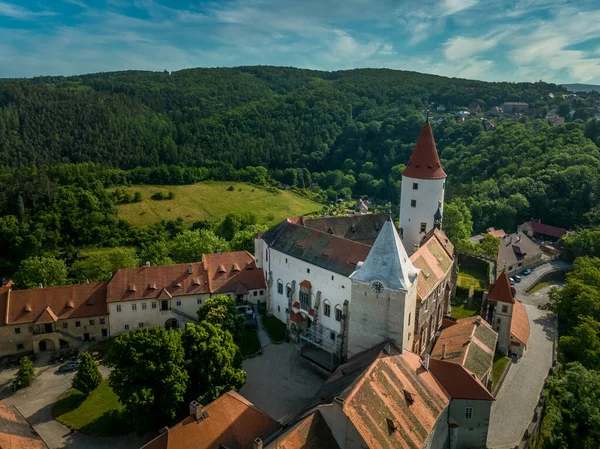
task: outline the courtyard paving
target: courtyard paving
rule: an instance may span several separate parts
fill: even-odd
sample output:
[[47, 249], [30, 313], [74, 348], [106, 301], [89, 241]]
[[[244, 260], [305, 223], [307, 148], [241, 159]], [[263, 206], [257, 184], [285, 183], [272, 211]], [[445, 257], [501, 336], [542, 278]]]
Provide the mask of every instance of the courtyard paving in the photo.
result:
[[[58, 365], [38, 366], [38, 375], [31, 386], [8, 396], [1, 402], [15, 406], [34, 428], [50, 449], [76, 448], [97, 449], [136, 449], [141, 446], [142, 440], [132, 435], [122, 437], [108, 438], [91, 437], [77, 432], [71, 433], [70, 429], [53, 419], [51, 410], [58, 397], [70, 388], [74, 373], [56, 374]], [[14, 377], [15, 370], [3, 370], [0, 374], [0, 383]], [[107, 377], [109, 372], [106, 368], [101, 366], [100, 369], [104, 377]]]
[[286, 423], [293, 419], [306, 405], [324, 383], [325, 379], [317, 374], [299, 355], [295, 347], [292, 343], [270, 344], [263, 348], [262, 356], [246, 359], [243, 363], [243, 368], [247, 374], [247, 381], [239, 393], [278, 421]]
[[520, 441], [533, 416], [533, 412], [539, 400], [545, 379], [552, 364], [553, 343], [555, 331], [555, 315], [551, 312], [539, 309], [537, 305], [547, 303], [550, 285], [531, 295], [517, 292], [517, 298], [525, 304], [529, 319], [531, 331], [526, 352], [519, 362], [513, 363], [491, 409], [490, 423], [487, 444], [488, 449], [507, 449], [515, 447]]

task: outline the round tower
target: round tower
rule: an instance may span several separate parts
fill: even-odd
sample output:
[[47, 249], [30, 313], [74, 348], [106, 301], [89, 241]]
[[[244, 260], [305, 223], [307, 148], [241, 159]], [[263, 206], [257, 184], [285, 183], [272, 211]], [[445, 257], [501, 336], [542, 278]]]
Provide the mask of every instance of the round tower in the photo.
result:
[[400, 235], [407, 252], [411, 254], [417, 249], [423, 237], [435, 227], [441, 228], [441, 218], [443, 210], [446, 175], [442, 168], [429, 121], [427, 120], [421, 132], [406, 168], [402, 174], [402, 185], [400, 205]]

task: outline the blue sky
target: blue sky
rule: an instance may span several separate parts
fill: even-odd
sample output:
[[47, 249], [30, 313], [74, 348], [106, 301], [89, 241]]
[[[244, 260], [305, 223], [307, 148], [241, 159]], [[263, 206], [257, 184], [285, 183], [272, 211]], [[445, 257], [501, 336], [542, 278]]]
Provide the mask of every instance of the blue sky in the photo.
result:
[[535, 81], [600, 83], [600, 0], [229, 0], [225, 1], [139, 0], [0, 0], [0, 77], [70, 74], [132, 69], [155, 70], [178, 70], [182, 68], [268, 64], [330, 70], [364, 67], [385, 67], [492, 81]]

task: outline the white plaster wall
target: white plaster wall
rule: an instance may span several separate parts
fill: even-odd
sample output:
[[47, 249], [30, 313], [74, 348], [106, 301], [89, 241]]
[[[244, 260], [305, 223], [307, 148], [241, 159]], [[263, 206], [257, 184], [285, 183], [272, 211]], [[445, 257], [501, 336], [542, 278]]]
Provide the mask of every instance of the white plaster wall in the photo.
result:
[[[286, 322], [287, 318], [285, 312], [288, 305], [286, 294], [286, 285], [296, 281], [296, 290], [293, 297], [293, 301], [299, 301], [299, 283], [307, 279], [312, 285], [312, 303], [314, 308], [317, 292], [321, 290], [321, 304], [319, 308], [319, 318], [322, 325], [338, 333], [340, 332], [340, 322], [335, 320], [335, 305], [342, 307], [345, 300], [351, 301], [351, 281], [346, 277], [292, 257], [273, 249], [269, 248], [268, 263], [264, 252], [261, 253], [263, 258], [263, 268], [266, 272], [271, 271], [273, 276], [271, 312], [281, 321]], [[331, 312], [329, 317], [324, 315], [324, 302], [326, 298], [330, 302]], [[283, 293], [279, 294], [277, 288], [279, 278], [283, 283]], [[311, 269], [309, 274], [306, 270]]]
[[[501, 302], [497, 302], [494, 313], [492, 327], [498, 334], [497, 349], [506, 355], [509, 349], [510, 341], [510, 330], [513, 305]], [[507, 307], [507, 312], [502, 312], [502, 308], [505, 304]], [[501, 323], [497, 323], [499, 319]]]
[[349, 309], [348, 348], [348, 357], [351, 357], [388, 339], [400, 348], [412, 350], [414, 338], [415, 317], [417, 292], [415, 283], [406, 291], [398, 291], [385, 289], [382, 293], [378, 294], [373, 291], [370, 284], [354, 281], [352, 285], [352, 298]]
[[[422, 222], [426, 223], [426, 233], [433, 229], [434, 221], [433, 217], [437, 210], [439, 200], [442, 204], [442, 215], [443, 211], [445, 186], [445, 179], [426, 180], [402, 176], [402, 185], [400, 207], [400, 227], [403, 231], [401, 236], [403, 244], [409, 255], [415, 251], [415, 245], [419, 244], [424, 234], [420, 232], [420, 225]], [[413, 183], [418, 183], [418, 189], [413, 191]], [[411, 207], [411, 200], [416, 200], [416, 207]]]
[[[492, 401], [475, 400], [453, 399], [450, 405], [450, 422], [458, 424], [458, 428], [453, 428], [452, 435], [451, 449], [484, 449], [486, 445]], [[472, 407], [473, 411], [472, 418], [466, 420], [465, 407]]]

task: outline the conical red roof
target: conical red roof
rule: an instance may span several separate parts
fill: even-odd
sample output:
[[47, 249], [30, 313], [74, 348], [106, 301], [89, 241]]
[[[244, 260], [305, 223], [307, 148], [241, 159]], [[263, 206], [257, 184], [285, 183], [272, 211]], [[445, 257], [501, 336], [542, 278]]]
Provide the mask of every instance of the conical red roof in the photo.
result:
[[513, 304], [515, 303], [515, 301], [511, 285], [506, 271], [503, 271], [500, 275], [496, 281], [491, 287], [488, 295], [488, 299], [491, 300]]
[[446, 178], [446, 174], [442, 169], [431, 127], [427, 120], [421, 132], [407, 166], [403, 172], [402, 176], [421, 179], [441, 179]]

